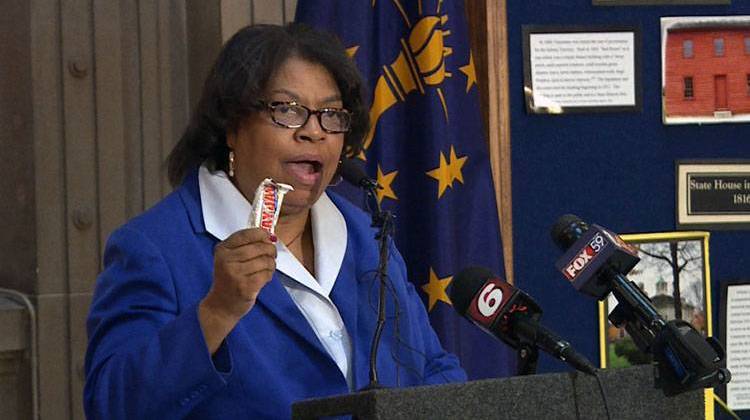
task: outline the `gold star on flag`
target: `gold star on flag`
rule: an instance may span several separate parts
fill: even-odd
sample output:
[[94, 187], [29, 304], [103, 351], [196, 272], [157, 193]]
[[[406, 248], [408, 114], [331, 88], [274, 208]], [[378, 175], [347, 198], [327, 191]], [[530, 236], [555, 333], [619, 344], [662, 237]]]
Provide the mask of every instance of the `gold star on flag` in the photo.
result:
[[446, 160], [444, 155], [441, 151], [439, 156], [440, 160], [438, 168], [432, 170], [425, 173], [438, 181], [438, 198], [440, 198], [448, 187], [451, 186], [452, 177], [451, 176], [451, 169]]
[[449, 161], [447, 161], [443, 153], [441, 151], [439, 156], [440, 160], [439, 167], [427, 172], [427, 175], [437, 180], [438, 182], [438, 198], [441, 198], [447, 188], [453, 188], [453, 182], [457, 180], [463, 184], [464, 182], [462, 172], [462, 168], [468, 158], [467, 156], [458, 157], [455, 150], [454, 146], [451, 145], [449, 156]]
[[451, 146], [449, 160], [449, 169], [451, 176], [451, 187], [453, 180], [457, 180], [463, 184], [462, 168], [468, 158], [465, 156], [458, 158], [455, 151], [454, 146]]
[[429, 278], [429, 282], [421, 286], [424, 291], [428, 296], [428, 311], [431, 311], [437, 301], [442, 301], [451, 306], [452, 304], [446, 292], [446, 289], [452, 280], [452, 276], [441, 278], [437, 276], [430, 266]]
[[380, 187], [376, 190], [378, 203], [381, 203], [384, 197], [390, 198], [394, 200], [398, 200], [396, 195], [391, 186], [391, 185], [399, 171], [395, 171], [385, 174], [382, 171], [379, 164], [377, 167], [377, 182]]
[[347, 54], [349, 58], [353, 58], [357, 51], [359, 47], [360, 46], [356, 45], [348, 48], [346, 48], [346, 54]]
[[473, 58], [473, 54], [470, 52], [469, 62], [466, 66], [459, 67], [459, 70], [467, 75], [467, 80], [466, 93], [468, 93], [472, 86], [477, 83], [476, 75]]

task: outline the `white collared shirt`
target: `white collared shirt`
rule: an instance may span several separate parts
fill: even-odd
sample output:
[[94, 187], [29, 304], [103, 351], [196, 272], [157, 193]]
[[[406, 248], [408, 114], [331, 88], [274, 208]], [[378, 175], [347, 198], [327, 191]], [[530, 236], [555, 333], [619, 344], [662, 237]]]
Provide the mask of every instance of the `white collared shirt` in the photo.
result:
[[[311, 209], [311, 216], [316, 278], [309, 272], [281, 241], [277, 241], [276, 269], [289, 277], [280, 276], [283, 285], [312, 328], [319, 340], [338, 366], [351, 390], [353, 385], [351, 362], [351, 340], [338, 310], [329, 297], [336, 280], [345, 254], [347, 242], [347, 229], [344, 217], [324, 192]], [[232, 183], [223, 171], [212, 172], [203, 164], [199, 171], [199, 186], [204, 223], [207, 231], [222, 241], [238, 230], [247, 228], [252, 205]]]

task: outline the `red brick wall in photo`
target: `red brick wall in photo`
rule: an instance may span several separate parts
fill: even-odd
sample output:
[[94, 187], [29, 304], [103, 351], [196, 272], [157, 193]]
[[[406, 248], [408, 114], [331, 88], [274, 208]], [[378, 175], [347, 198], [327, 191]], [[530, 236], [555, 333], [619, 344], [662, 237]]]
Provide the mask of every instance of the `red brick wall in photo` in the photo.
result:
[[[750, 25], [740, 28], [713, 28], [673, 29], [668, 32], [665, 56], [665, 114], [670, 117], [689, 116], [714, 116], [714, 111], [731, 111], [732, 115], [743, 114], [750, 114], [750, 91], [748, 87], [748, 75], [750, 75], [750, 54], [746, 53], [745, 39], [750, 37]], [[693, 98], [685, 98], [684, 93], [684, 77], [693, 77]], [[693, 58], [683, 58], [683, 46], [686, 39], [693, 42]], [[724, 39], [724, 56], [715, 56], [714, 40], [720, 38]], [[726, 89], [724, 85], [722, 76], [725, 76]]]

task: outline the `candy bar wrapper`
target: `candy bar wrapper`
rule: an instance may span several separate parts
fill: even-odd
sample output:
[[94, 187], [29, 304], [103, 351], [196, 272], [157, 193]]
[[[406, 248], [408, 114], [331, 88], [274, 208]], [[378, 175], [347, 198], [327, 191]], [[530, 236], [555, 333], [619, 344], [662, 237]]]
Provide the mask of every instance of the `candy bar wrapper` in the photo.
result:
[[260, 227], [271, 234], [275, 234], [275, 227], [277, 223], [284, 195], [288, 192], [294, 190], [291, 185], [276, 182], [269, 178], [265, 178], [261, 183], [256, 190], [249, 221], [249, 228], [255, 228]]

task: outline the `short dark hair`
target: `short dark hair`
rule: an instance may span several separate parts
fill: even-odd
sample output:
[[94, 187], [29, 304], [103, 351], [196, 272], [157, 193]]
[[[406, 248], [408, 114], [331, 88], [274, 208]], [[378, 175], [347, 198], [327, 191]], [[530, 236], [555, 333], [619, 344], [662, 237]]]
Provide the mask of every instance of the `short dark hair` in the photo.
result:
[[344, 155], [355, 156], [361, 151], [364, 137], [369, 127], [369, 116], [366, 108], [364, 84], [353, 60], [349, 58], [342, 44], [334, 35], [314, 29], [304, 24], [291, 23], [283, 26], [262, 24], [248, 26], [240, 30], [225, 44], [205, 82], [200, 100], [184, 133], [168, 157], [168, 176], [173, 187], [180, 184], [189, 171], [206, 161], [215, 169], [228, 170], [228, 148], [226, 134], [237, 130], [242, 120], [257, 109], [257, 104], [274, 72], [290, 57], [297, 57], [324, 66], [333, 77], [341, 93], [343, 106], [353, 113], [350, 131], [344, 135]]

